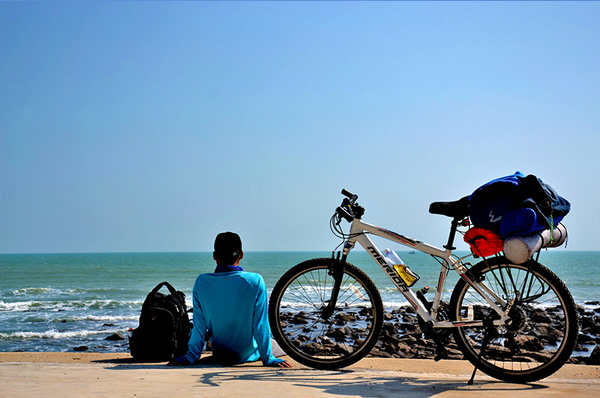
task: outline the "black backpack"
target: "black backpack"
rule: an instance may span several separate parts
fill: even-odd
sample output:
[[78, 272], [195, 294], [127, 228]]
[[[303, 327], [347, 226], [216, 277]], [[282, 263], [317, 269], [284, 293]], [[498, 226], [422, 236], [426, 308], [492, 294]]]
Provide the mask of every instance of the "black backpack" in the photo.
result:
[[[134, 329], [129, 339], [130, 351], [134, 359], [145, 362], [153, 362], [168, 361], [174, 357], [185, 355], [187, 351], [190, 329], [190, 323], [185, 301], [185, 293], [177, 291], [167, 282], [162, 282], [153, 289], [147, 296], [143, 304], [138, 328]], [[170, 294], [166, 295], [158, 292], [164, 286], [168, 287]]]
[[533, 175], [526, 176], [522, 173], [517, 172], [511, 175], [493, 180], [474, 191], [469, 198], [469, 215], [473, 225], [495, 232], [505, 238], [512, 236], [525, 236], [548, 229], [553, 229], [570, 212], [570, 203], [556, 192], [552, 187]]

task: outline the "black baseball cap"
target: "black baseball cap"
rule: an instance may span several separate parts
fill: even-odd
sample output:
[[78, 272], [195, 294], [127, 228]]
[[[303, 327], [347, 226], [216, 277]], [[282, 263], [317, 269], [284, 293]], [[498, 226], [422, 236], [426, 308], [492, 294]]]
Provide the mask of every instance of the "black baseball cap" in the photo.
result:
[[237, 233], [231, 232], [224, 232], [217, 235], [214, 244], [214, 251], [216, 255], [226, 256], [229, 257], [229, 256], [237, 258], [241, 254], [242, 250], [242, 244], [241, 239]]

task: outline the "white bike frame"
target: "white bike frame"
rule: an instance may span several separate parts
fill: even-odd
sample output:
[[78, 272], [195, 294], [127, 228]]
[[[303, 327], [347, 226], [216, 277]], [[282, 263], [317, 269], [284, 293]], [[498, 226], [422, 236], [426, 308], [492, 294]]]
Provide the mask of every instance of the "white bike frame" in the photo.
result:
[[[377, 263], [423, 319], [427, 322], [431, 322], [435, 328], [447, 328], [467, 326], [483, 326], [483, 320], [475, 320], [471, 317], [454, 321], [436, 321], [444, 285], [450, 269], [455, 270], [462, 279], [476, 290], [490, 306], [501, 318], [492, 322], [496, 325], [504, 324], [508, 317], [508, 312], [513, 304], [505, 301], [480, 281], [472, 281], [467, 274], [468, 269], [462, 264], [462, 260], [472, 255], [470, 255], [457, 259], [453, 257], [451, 249], [443, 250], [427, 244], [365, 222], [358, 218], [354, 218], [352, 222], [349, 237], [342, 251], [345, 259], [357, 241]], [[441, 259], [442, 266], [433, 303], [430, 312], [417, 297], [415, 293], [398, 275], [379, 249], [366, 234], [371, 234], [400, 244]]]

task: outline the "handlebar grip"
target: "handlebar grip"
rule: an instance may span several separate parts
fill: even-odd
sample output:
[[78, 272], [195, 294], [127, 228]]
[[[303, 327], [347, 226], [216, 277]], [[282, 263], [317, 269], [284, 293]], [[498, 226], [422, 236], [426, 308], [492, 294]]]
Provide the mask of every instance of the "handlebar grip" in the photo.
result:
[[358, 196], [345, 189], [342, 189], [341, 193], [345, 196], [354, 201], [358, 199]]

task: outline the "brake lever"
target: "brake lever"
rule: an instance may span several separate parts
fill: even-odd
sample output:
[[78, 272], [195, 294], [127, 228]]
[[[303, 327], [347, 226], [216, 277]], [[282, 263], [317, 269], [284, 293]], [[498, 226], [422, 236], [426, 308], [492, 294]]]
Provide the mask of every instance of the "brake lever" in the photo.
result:
[[346, 221], [351, 222], [354, 220], [354, 217], [350, 209], [350, 212], [341, 206], [336, 209], [336, 213], [340, 216], [344, 218]]

